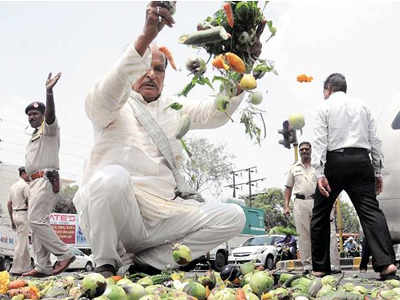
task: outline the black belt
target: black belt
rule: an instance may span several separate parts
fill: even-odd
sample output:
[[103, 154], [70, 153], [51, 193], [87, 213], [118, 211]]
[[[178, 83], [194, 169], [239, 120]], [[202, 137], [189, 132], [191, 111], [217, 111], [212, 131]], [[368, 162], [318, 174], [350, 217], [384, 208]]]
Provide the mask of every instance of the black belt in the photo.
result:
[[314, 194], [311, 195], [307, 197], [305, 195], [301, 194], [295, 194], [295, 198], [304, 200], [307, 199], [313, 199], [314, 195]]
[[14, 209], [13, 211], [17, 212], [20, 211], [26, 211], [29, 209], [25, 208], [23, 209]]
[[353, 154], [368, 153], [369, 151], [367, 149], [363, 148], [347, 147], [349, 148], [343, 148], [337, 149], [330, 151], [327, 152], [329, 153], [338, 153]]

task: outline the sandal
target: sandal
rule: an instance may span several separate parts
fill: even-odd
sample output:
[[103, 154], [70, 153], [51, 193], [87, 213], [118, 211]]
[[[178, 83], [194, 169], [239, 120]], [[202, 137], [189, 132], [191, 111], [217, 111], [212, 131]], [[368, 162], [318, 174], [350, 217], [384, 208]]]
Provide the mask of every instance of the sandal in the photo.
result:
[[116, 275], [116, 271], [114, 267], [115, 266], [113, 266], [109, 264], [105, 264], [95, 268], [94, 272], [98, 273], [102, 275], [106, 278]]
[[312, 271], [311, 275], [313, 275], [315, 277], [321, 278], [325, 276], [331, 274], [327, 272]]

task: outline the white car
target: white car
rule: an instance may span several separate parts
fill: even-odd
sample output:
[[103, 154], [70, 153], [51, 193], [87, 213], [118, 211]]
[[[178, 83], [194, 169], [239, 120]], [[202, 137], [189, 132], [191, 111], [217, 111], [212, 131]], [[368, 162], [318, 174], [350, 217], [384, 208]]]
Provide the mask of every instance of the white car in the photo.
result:
[[[71, 248], [73, 252], [76, 257], [75, 261], [70, 264], [67, 269], [68, 270], [85, 270], [86, 272], [90, 272], [94, 270], [94, 266], [95, 266], [92, 256], [89, 256], [85, 254], [80, 250], [74, 247], [71, 247]], [[50, 256], [51, 263], [52, 263], [53, 267], [57, 261], [57, 257], [52, 254]]]
[[270, 270], [274, 268], [276, 261], [277, 250], [275, 246], [275, 243], [285, 237], [285, 235], [261, 235], [252, 237], [247, 240], [239, 247], [234, 249], [231, 254], [228, 258], [228, 263], [243, 263], [253, 261], [257, 265], [261, 265]]

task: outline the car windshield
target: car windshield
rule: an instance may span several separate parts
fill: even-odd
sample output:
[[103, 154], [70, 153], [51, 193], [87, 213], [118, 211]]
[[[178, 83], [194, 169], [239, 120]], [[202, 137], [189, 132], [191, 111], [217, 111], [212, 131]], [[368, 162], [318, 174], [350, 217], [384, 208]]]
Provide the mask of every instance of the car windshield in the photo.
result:
[[400, 111], [399, 111], [396, 116], [392, 123], [392, 128], [395, 129], [400, 129]]
[[79, 249], [75, 248], [71, 248], [73, 253], [76, 255], [80, 256], [84, 256], [83, 251], [82, 253]]
[[273, 240], [271, 236], [264, 236], [260, 237], [257, 237], [251, 238], [245, 242], [242, 246], [256, 246], [271, 245], [273, 244]]

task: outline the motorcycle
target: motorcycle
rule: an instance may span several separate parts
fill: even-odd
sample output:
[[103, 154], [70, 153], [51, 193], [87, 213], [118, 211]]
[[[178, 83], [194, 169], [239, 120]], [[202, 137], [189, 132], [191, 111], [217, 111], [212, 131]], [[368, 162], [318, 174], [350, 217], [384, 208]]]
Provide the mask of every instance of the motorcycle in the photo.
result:
[[360, 251], [358, 246], [354, 246], [356, 247], [348, 248], [349, 247], [344, 248], [344, 252], [346, 257], [359, 257], [360, 255]]
[[278, 243], [274, 246], [276, 246], [277, 252], [276, 258], [276, 262], [286, 260], [296, 259], [295, 254], [294, 256], [291, 248], [288, 244], [282, 243]]

